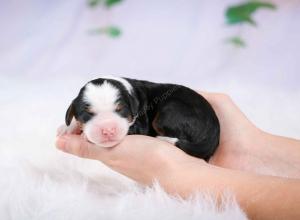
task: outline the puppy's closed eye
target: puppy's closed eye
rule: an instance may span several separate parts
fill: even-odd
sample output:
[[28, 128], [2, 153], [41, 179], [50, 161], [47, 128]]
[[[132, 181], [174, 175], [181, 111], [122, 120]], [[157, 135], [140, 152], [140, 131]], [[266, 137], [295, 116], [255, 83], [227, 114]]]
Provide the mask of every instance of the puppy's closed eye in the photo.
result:
[[133, 118], [130, 114], [127, 118], [127, 119], [129, 123], [133, 122]]
[[120, 104], [119, 103], [116, 107], [115, 111], [118, 112], [122, 111], [124, 109], [124, 105]]
[[84, 108], [85, 112], [86, 112], [90, 114], [94, 114], [93, 113], [90, 107], [88, 105], [86, 108], [85, 106], [85, 110]]

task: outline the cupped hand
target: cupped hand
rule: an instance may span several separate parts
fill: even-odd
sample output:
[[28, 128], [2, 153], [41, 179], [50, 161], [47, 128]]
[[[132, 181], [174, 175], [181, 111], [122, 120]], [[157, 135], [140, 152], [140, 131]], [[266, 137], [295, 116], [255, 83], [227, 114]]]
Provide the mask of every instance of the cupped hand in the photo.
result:
[[71, 134], [58, 137], [56, 144], [57, 148], [65, 152], [84, 158], [99, 160], [114, 170], [132, 179], [144, 184], [151, 184], [155, 179], [161, 182], [162, 179], [170, 177], [169, 175], [175, 170], [178, 170], [186, 164], [196, 159], [197, 162], [205, 164], [205, 162], [199, 159], [190, 156], [167, 142], [151, 137], [139, 135], [128, 135], [121, 143], [114, 147], [108, 148], [100, 147], [87, 141], [80, 135], [69, 135]]
[[259, 129], [251, 122], [247, 118], [235, 104], [230, 97], [224, 94], [216, 93], [212, 93], [200, 92], [209, 102], [212, 106], [216, 113], [220, 123], [220, 142], [218, 147], [212, 158], [210, 159], [209, 163], [215, 165], [228, 168], [240, 170], [254, 171], [256, 170], [255, 165], [253, 162], [253, 158], [256, 157], [255, 153], [260, 151], [257, 148], [259, 144], [257, 142], [262, 136], [264, 132]]

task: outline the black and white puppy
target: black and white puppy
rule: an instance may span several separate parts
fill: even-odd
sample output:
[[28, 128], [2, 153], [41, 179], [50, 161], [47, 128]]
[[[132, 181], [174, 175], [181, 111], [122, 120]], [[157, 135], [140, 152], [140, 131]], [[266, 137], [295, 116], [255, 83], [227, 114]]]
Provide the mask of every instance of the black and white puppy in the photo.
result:
[[66, 113], [65, 120], [66, 125], [60, 127], [58, 131], [58, 135], [69, 133], [81, 133], [91, 142], [102, 147], [111, 147], [117, 145], [126, 135], [135, 134], [141, 134], [160, 138], [173, 144], [189, 154], [201, 158], [208, 159], [213, 154], [219, 143], [220, 131], [219, 121], [212, 107], [204, 98], [194, 91], [184, 86], [172, 84], [163, 84], [126, 78], [122, 78], [111, 76], [107, 76], [89, 82], [81, 89], [77, 97], [73, 100]]

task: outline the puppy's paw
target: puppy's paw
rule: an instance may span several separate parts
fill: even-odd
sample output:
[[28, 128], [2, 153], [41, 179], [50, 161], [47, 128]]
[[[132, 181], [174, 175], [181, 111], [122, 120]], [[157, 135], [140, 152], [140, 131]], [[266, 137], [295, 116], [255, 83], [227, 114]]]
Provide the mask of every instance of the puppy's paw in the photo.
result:
[[156, 136], [156, 138], [161, 139], [159, 140], [165, 141], [171, 144], [175, 145], [175, 143], [179, 140], [176, 138], [172, 137], [160, 136]]

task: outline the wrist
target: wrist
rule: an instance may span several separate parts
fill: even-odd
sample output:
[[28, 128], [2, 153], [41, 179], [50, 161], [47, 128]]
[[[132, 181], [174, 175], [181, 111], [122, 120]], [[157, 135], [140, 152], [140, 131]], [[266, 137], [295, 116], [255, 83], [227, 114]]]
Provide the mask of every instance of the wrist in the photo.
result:
[[223, 143], [221, 142], [214, 155], [209, 161], [209, 163], [214, 165], [237, 170], [249, 170], [254, 158], [259, 157], [260, 153], [259, 153], [265, 133], [261, 130], [255, 127], [254, 125], [249, 124], [243, 128], [241, 132], [237, 136], [237, 138], [232, 141], [228, 141]]
[[300, 145], [300, 141], [295, 139], [274, 135], [266, 132], [262, 132], [262, 134], [258, 140], [258, 143], [255, 148], [255, 155], [258, 159], [256, 160], [259, 162], [256, 167], [258, 168], [256, 172], [258, 173], [271, 175], [276, 176], [280, 176], [294, 178], [300, 178], [300, 160], [299, 162], [300, 153], [299, 149]]
[[256, 127], [253, 127], [246, 135], [243, 140], [242, 145], [243, 146], [242, 148], [246, 154], [253, 156], [259, 155], [262, 148], [264, 144], [263, 143], [265, 139], [268, 134], [262, 130]]

